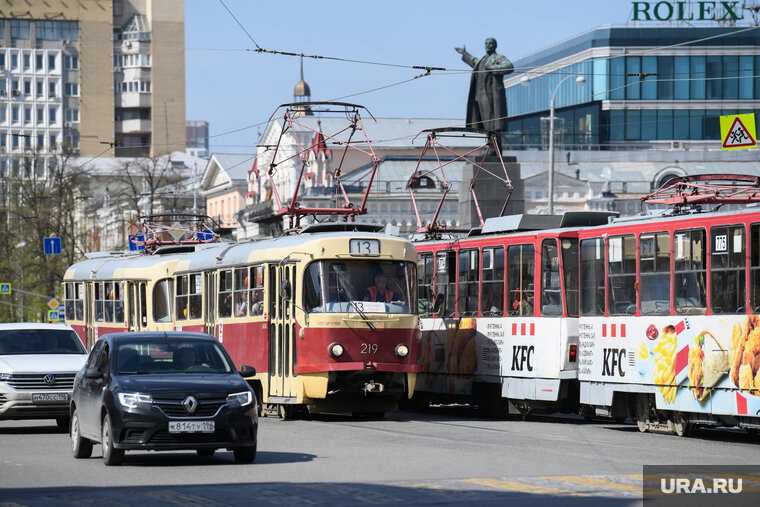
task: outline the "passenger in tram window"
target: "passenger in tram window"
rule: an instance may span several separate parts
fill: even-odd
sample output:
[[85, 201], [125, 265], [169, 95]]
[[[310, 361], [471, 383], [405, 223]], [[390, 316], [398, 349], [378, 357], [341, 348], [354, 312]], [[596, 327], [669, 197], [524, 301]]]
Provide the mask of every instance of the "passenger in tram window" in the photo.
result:
[[252, 292], [251, 303], [251, 308], [250, 313], [253, 317], [253, 315], [263, 315], [263, 308], [262, 293], [263, 291], [255, 289], [250, 292]]
[[374, 278], [374, 285], [367, 288], [364, 295], [364, 301], [381, 302], [389, 303], [394, 300], [394, 292], [387, 287], [387, 283], [385, 275], [380, 271]]
[[236, 300], [237, 298], [235, 309], [235, 317], [242, 317], [247, 315], [247, 305], [248, 303], [247, 292], [243, 291], [245, 292], [236, 293]]
[[228, 317], [231, 315], [232, 305], [232, 296], [231, 292], [226, 294], [220, 294], [221, 303], [219, 310], [219, 317]]
[[512, 315], [525, 316], [531, 316], [534, 314], [533, 305], [533, 285], [531, 284], [524, 288], [517, 290], [512, 305], [513, 311], [509, 313]]
[[196, 319], [202, 317], [202, 301], [200, 296], [190, 296], [190, 319]]

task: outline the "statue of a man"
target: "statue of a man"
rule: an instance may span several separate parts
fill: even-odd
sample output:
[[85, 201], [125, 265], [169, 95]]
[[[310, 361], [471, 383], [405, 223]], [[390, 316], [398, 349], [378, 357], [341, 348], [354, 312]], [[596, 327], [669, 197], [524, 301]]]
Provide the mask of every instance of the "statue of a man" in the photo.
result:
[[464, 46], [455, 50], [462, 55], [462, 60], [473, 68], [467, 106], [466, 123], [468, 127], [500, 132], [506, 130], [507, 124], [507, 107], [503, 76], [512, 72], [514, 68], [512, 63], [505, 57], [496, 53], [497, 42], [494, 38], [490, 37], [485, 40], [485, 47], [486, 55], [479, 59], [467, 52]]

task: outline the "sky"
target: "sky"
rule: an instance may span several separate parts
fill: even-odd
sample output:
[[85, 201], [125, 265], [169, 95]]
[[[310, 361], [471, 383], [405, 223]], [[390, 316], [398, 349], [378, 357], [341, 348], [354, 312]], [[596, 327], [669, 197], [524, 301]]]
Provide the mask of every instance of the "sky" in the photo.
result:
[[[300, 58], [250, 51], [259, 48], [407, 66], [434, 66], [460, 72], [437, 73], [414, 79], [425, 71], [408, 68], [308, 58], [303, 59], [305, 81], [310, 85], [312, 101], [339, 100], [364, 105], [375, 117], [464, 119], [471, 70], [453, 48], [464, 45], [475, 57], [482, 57], [485, 37], [497, 38], [497, 52], [514, 61], [537, 50], [602, 25], [626, 25], [633, 9], [631, 0], [544, 0], [439, 1], [415, 0], [335, 1], [185, 0], [186, 119], [209, 121], [211, 153], [252, 153], [267, 121], [281, 103], [293, 102], [293, 90], [299, 79]], [[370, 90], [412, 80], [375, 91]]]

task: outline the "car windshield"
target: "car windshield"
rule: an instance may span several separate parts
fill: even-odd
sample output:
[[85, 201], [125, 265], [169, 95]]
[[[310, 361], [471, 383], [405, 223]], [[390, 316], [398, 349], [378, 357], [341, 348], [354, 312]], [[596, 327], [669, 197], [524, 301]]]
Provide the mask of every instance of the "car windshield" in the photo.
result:
[[166, 343], [166, 341], [152, 342], [143, 340], [138, 342], [127, 342], [118, 344], [116, 356], [116, 370], [118, 374], [141, 374], [188, 373], [229, 374], [235, 371], [234, 366], [218, 344], [210, 341], [195, 341]]
[[81, 341], [73, 330], [59, 329], [14, 329], [12, 330], [0, 330], [0, 355], [45, 354], [85, 354], [86, 352]]
[[370, 260], [331, 260], [313, 262], [307, 269], [304, 276], [304, 302], [306, 310], [310, 312], [373, 313], [413, 313], [416, 309], [413, 299], [414, 293], [415, 267], [414, 263]]

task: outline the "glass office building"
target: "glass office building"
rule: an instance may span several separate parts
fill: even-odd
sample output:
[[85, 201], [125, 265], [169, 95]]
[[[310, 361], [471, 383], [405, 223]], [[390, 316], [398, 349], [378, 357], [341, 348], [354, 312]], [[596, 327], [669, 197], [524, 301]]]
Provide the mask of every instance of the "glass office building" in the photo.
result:
[[[510, 117], [505, 148], [519, 150], [543, 149], [548, 143], [548, 121], [551, 95], [555, 95], [557, 143], [569, 150], [606, 150], [679, 147], [706, 148], [720, 139], [719, 116], [742, 113], [760, 113], [760, 30], [756, 27], [672, 27], [609, 27], [597, 28], [513, 61], [516, 71], [505, 78], [505, 85]], [[585, 85], [578, 86], [575, 75], [584, 75]]]

